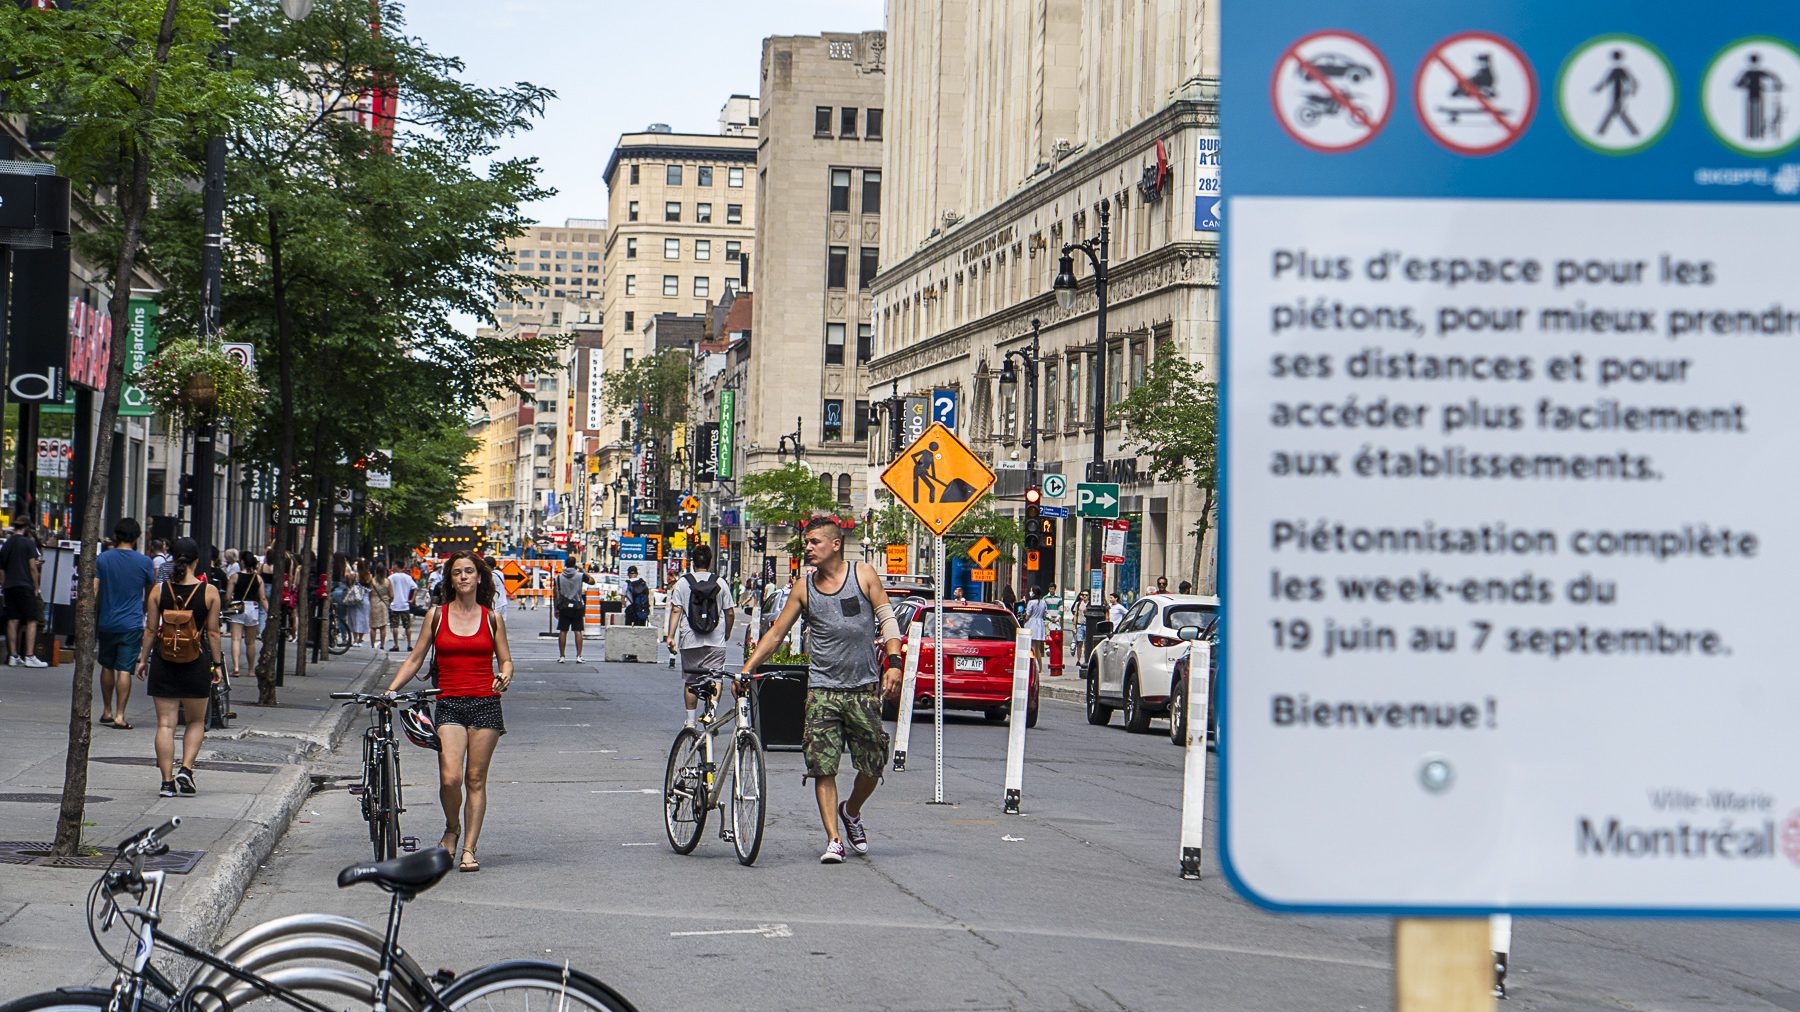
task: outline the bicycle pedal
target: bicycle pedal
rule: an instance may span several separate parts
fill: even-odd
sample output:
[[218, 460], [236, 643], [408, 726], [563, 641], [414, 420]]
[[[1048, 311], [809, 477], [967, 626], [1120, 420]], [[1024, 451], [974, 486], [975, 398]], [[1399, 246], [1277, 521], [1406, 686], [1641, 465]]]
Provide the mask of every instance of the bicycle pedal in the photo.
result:
[[432, 982], [440, 989], [446, 986], [455, 980], [457, 975], [453, 970], [446, 968], [440, 968], [431, 977]]
[[354, 784], [347, 787], [348, 792], [353, 796], [359, 797], [366, 793], [366, 787], [361, 784]]
[[722, 830], [720, 836], [721, 840], [724, 842], [735, 842], [735, 834], [729, 830]]
[[408, 836], [402, 838], [399, 844], [399, 849], [406, 852], [416, 852], [420, 843], [417, 838]]

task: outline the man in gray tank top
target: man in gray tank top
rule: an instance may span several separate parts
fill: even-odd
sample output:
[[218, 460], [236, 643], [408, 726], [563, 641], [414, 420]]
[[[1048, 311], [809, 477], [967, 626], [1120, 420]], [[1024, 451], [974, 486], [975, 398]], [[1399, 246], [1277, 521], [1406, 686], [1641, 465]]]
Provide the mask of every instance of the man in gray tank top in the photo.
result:
[[[862, 821], [862, 809], [880, 781], [887, 760], [889, 740], [881, 721], [881, 701], [885, 692], [898, 689], [902, 667], [900, 635], [888, 598], [874, 570], [843, 558], [843, 531], [836, 517], [815, 517], [804, 526], [803, 543], [807, 562], [816, 569], [809, 578], [797, 586], [742, 668], [749, 673], [769, 658], [802, 613], [808, 622], [809, 683], [803, 733], [803, 750], [809, 776], [813, 777], [821, 818], [829, 840], [820, 863], [841, 863], [845, 856], [845, 837], [856, 854], [868, 853], [867, 833]], [[842, 755], [846, 748], [858, 773], [849, 799], [840, 803], [836, 778]], [[877, 659], [877, 640], [885, 646], [885, 660]]]

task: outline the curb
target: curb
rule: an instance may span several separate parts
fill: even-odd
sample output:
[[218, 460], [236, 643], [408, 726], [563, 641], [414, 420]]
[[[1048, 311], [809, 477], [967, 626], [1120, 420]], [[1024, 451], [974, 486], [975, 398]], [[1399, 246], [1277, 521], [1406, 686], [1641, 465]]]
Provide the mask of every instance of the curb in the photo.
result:
[[1085, 689], [1082, 679], [1065, 675], [1054, 683], [1046, 680], [1039, 680], [1039, 696], [1069, 702], [1086, 704]]
[[[216, 946], [260, 867], [265, 863], [302, 808], [311, 790], [307, 764], [279, 766], [270, 785], [258, 796], [242, 821], [209, 853], [218, 859], [210, 872], [188, 879], [178, 898], [163, 915], [166, 923], [183, 925], [183, 936], [189, 944], [210, 952]], [[324, 733], [293, 736], [329, 750], [336, 747], [360, 713], [356, 707], [340, 707]], [[385, 655], [371, 659], [350, 685], [357, 691], [384, 673], [389, 659]]]

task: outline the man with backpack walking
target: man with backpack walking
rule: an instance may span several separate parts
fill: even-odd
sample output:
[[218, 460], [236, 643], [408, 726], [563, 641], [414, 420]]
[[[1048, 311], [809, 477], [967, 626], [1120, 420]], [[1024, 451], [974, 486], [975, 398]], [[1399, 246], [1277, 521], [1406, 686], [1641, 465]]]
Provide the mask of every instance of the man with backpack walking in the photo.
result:
[[568, 633], [573, 630], [577, 654], [576, 663], [584, 663], [583, 654], [584, 627], [586, 615], [586, 586], [595, 581], [575, 565], [566, 562], [554, 582], [555, 615], [557, 623], [559, 653], [557, 664], [565, 663]]
[[731, 633], [734, 603], [729, 587], [710, 571], [713, 553], [710, 546], [700, 544], [690, 552], [691, 570], [675, 583], [669, 594], [669, 619], [665, 639], [671, 650], [678, 653], [684, 677], [685, 724], [692, 727], [696, 722], [698, 702], [693, 686], [710, 678], [709, 671], [725, 665], [725, 648]]

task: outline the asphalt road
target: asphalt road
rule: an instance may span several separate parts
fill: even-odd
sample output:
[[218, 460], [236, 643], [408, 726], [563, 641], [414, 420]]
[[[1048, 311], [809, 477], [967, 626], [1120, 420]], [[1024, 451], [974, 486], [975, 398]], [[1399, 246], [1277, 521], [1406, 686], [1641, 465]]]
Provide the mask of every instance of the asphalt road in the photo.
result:
[[[692, 856], [672, 854], [662, 834], [659, 789], [667, 748], [681, 717], [675, 673], [661, 665], [554, 665], [554, 642], [518, 638], [519, 677], [505, 704], [510, 731], [497, 752], [480, 874], [453, 874], [410, 907], [402, 940], [426, 968], [467, 968], [501, 958], [566, 959], [615, 986], [645, 1010], [696, 1008], [1349, 1010], [1390, 1008], [1391, 923], [1377, 919], [1279, 917], [1245, 905], [1220, 878], [1209, 838], [1205, 879], [1186, 883], [1175, 875], [1181, 757], [1165, 736], [1086, 726], [1076, 705], [1047, 699], [1029, 742], [1023, 817], [1000, 814], [1006, 729], [953, 715], [946, 732], [946, 806], [932, 806], [930, 723], [915, 726], [911, 771], [890, 775], [865, 813], [873, 852], [834, 868], [816, 864], [824, 840], [798, 753], [770, 753], [770, 823], [758, 865], [744, 869], [711, 830]], [[1779, 922], [1520, 922], [1515, 931], [1512, 1009], [1800, 1009], [1795, 926]], [[316, 794], [240, 907], [233, 931], [281, 914], [318, 909], [381, 924], [386, 896], [369, 887], [337, 891], [336, 870], [366, 855], [366, 833], [351, 795], [331, 788]], [[404, 756], [409, 805], [405, 831], [431, 841], [442, 830], [430, 757], [409, 747]], [[317, 771], [354, 779], [358, 756], [353, 738]]]

